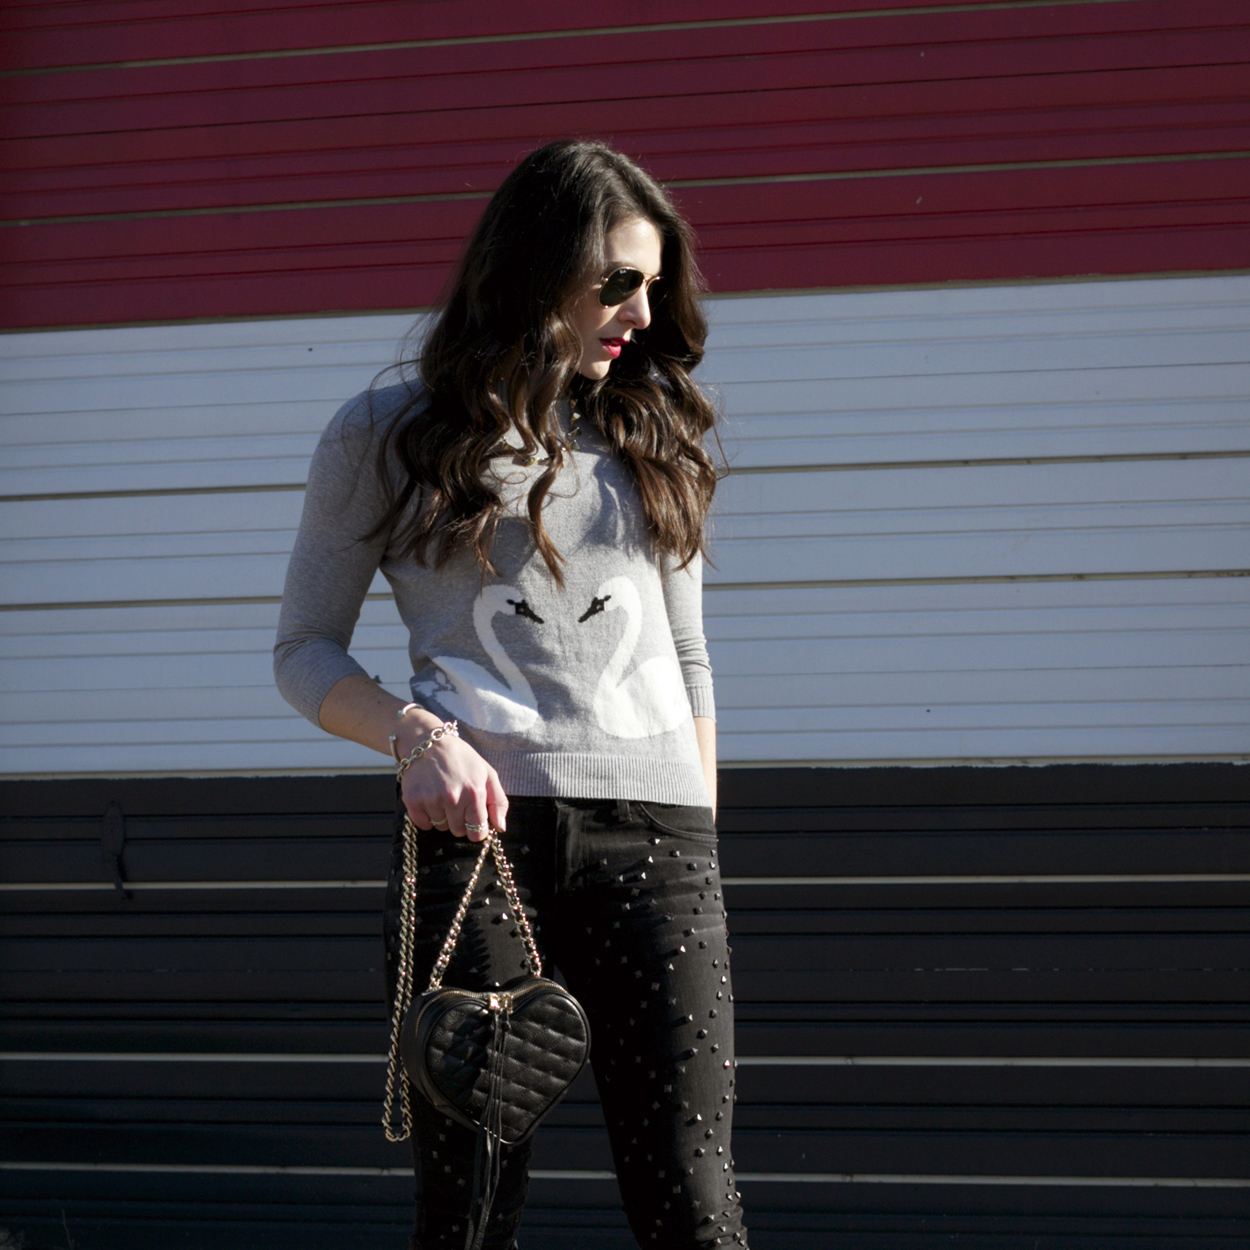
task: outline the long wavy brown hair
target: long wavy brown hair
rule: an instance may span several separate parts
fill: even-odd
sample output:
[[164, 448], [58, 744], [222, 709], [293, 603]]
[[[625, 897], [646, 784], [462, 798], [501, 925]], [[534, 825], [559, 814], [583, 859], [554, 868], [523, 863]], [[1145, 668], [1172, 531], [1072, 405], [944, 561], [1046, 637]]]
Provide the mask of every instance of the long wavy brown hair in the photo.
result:
[[[562, 585], [561, 556], [544, 527], [541, 510], [561, 464], [558, 405], [567, 395], [601, 432], [634, 479], [655, 549], [685, 565], [705, 549], [705, 521], [718, 476], [702, 441], [716, 421], [714, 408], [689, 377], [704, 355], [707, 326], [697, 298], [703, 286], [692, 253], [692, 232], [661, 187], [631, 160], [603, 143], [561, 140], [534, 151], [510, 173], [488, 204], [458, 264], [455, 278], [415, 362], [420, 387], [390, 420], [379, 445], [379, 478], [389, 488], [388, 507], [370, 536], [384, 533], [423, 564], [432, 556], [437, 568], [461, 550], [472, 551], [484, 573], [493, 572], [489, 550], [504, 509], [498, 488], [484, 468], [510, 426], [520, 433], [527, 453], [551, 458], [527, 496], [527, 516], [536, 546], [555, 580]], [[604, 378], [593, 382], [577, 373], [583, 346], [568, 317], [579, 297], [603, 274], [605, 234], [636, 217], [652, 222], [662, 237], [662, 279], [647, 330], [636, 332]]]

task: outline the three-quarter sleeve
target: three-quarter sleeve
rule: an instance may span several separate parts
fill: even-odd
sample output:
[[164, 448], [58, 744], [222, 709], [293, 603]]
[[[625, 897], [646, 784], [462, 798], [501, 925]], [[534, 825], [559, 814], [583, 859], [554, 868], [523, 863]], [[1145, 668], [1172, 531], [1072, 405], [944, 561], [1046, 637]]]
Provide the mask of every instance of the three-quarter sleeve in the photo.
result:
[[712, 672], [703, 629], [702, 610], [702, 560], [698, 556], [684, 569], [678, 568], [675, 560], [665, 558], [662, 568], [663, 592], [672, 635], [694, 717], [715, 718]]
[[301, 521], [287, 571], [274, 654], [274, 672], [278, 688], [287, 701], [309, 720], [319, 725], [318, 711], [327, 693], [342, 677], [366, 671], [347, 653], [361, 608], [387, 546], [386, 535], [365, 539], [384, 511], [384, 499], [379, 486], [374, 422], [367, 396], [345, 404], [323, 434], [311, 462]]

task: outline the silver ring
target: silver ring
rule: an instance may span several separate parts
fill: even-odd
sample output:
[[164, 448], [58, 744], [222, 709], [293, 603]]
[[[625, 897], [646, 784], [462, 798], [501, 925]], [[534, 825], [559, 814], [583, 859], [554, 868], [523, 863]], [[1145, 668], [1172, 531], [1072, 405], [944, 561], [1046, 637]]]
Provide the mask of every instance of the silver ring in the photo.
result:
[[466, 822], [465, 828], [468, 833], [481, 833], [486, 831], [490, 828], [488, 823], [472, 823]]
[[444, 820], [432, 821], [433, 828], [441, 830], [445, 830], [449, 827], [447, 819], [442, 819]]

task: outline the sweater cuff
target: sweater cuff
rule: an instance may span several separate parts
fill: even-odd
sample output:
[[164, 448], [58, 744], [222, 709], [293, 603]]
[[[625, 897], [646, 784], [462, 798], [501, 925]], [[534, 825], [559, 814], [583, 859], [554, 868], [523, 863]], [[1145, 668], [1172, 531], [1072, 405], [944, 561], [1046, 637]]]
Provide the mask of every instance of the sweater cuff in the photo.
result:
[[687, 693], [690, 703], [693, 717], [704, 717], [714, 721], [716, 717], [713, 687], [708, 685], [687, 686]]
[[321, 704], [334, 686], [343, 678], [358, 673], [368, 675], [362, 666], [338, 646], [323, 646], [306, 655], [304, 665], [277, 665], [279, 690], [289, 703], [316, 727], [322, 728], [319, 716]]

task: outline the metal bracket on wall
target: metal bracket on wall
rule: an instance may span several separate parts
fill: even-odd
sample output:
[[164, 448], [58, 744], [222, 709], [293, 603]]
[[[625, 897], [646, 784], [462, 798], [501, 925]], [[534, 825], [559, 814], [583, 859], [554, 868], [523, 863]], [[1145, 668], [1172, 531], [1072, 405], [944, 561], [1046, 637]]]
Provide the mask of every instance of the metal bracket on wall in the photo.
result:
[[125, 820], [120, 803], [112, 800], [106, 809], [103, 820], [103, 829], [100, 840], [102, 856], [106, 872], [111, 876], [117, 890], [123, 899], [127, 900], [131, 899], [131, 893], [125, 889], [122, 858], [126, 837]]

